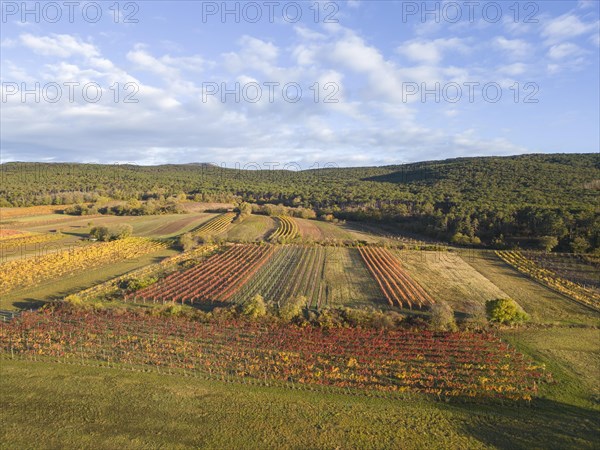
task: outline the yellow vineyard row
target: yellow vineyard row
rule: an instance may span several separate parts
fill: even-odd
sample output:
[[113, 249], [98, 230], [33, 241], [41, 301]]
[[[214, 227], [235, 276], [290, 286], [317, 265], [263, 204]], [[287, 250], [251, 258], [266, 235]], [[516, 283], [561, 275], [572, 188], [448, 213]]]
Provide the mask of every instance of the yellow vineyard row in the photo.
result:
[[61, 239], [63, 236], [57, 233], [55, 234], [51, 234], [47, 233], [43, 234], [38, 234], [24, 233], [22, 234], [17, 234], [5, 237], [0, 239], [0, 243], [5, 246], [16, 247], [24, 246], [28, 246]]
[[298, 236], [299, 232], [297, 224], [294, 219], [286, 216], [278, 216], [279, 225], [278, 227], [271, 236], [271, 240], [282, 239], [293, 239]]
[[596, 309], [600, 310], [600, 296], [593, 291], [561, 277], [549, 270], [541, 267], [517, 251], [496, 251], [496, 253], [501, 259], [521, 272], [567, 296], [579, 302]]
[[194, 231], [195, 234], [200, 235], [207, 235], [218, 234], [226, 230], [229, 226], [236, 215], [235, 213], [227, 213], [220, 215], [204, 224]]
[[157, 251], [165, 247], [165, 243], [160, 243], [149, 239], [132, 237], [115, 241], [74, 248], [24, 260], [14, 260], [0, 264], [0, 292], [6, 293], [17, 288], [29, 287], [44, 281], [73, 274], [81, 271], [105, 265], [119, 261], [134, 258]]

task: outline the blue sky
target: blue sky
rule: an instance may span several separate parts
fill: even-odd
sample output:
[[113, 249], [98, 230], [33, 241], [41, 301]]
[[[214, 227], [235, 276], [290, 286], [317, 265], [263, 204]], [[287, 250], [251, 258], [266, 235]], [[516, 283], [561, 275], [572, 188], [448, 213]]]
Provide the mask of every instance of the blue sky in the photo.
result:
[[[71, 10], [62, 2], [28, 2], [26, 15], [20, 2], [2, 2], [1, 64], [2, 98], [1, 131], [2, 161], [63, 161], [142, 164], [211, 162], [231, 167], [251, 163], [300, 164], [303, 168], [331, 163], [343, 166], [392, 164], [453, 157], [565, 152], [599, 152], [599, 115], [599, 1], [485, 2], [471, 8], [468, 2], [347, 1], [339, 2], [201, 2], [197, 1], [81, 2]], [[222, 17], [224, 8], [235, 11]], [[222, 97], [223, 88], [232, 92]]]

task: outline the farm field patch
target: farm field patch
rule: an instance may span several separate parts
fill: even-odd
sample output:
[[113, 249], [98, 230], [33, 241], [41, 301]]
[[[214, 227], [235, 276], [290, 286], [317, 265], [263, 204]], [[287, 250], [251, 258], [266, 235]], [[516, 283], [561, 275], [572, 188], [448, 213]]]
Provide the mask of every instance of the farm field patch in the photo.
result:
[[239, 241], [243, 242], [256, 241], [264, 241], [276, 229], [277, 225], [274, 219], [270, 217], [261, 215], [256, 215], [252, 214], [241, 222], [234, 224], [230, 230], [228, 230], [226, 237], [228, 241]]
[[521, 305], [526, 312], [530, 314], [533, 322], [559, 324], [563, 325], [580, 324], [593, 325], [597, 326], [600, 322], [600, 315], [564, 296], [534, 281], [503, 261], [491, 251], [470, 250], [458, 253], [464, 256], [463, 260], [489, 280], [496, 286]]
[[382, 296], [377, 285], [364, 266], [357, 249], [341, 247], [319, 246], [284, 245], [236, 294], [232, 299], [238, 303], [243, 303], [258, 293], [268, 301], [283, 305], [291, 299], [301, 296], [306, 297], [309, 307], [320, 308], [327, 306], [354, 305], [365, 305], [383, 304]]
[[398, 330], [382, 331], [365, 329], [296, 327], [289, 325], [264, 325], [254, 322], [203, 323], [181, 319], [148, 316], [132, 313], [89, 313], [61, 308], [50, 308], [44, 311], [25, 313], [0, 329], [0, 349], [5, 355], [48, 358], [65, 362], [89, 360], [135, 367], [150, 366], [199, 372], [218, 379], [228, 375], [251, 379], [258, 383], [271, 381], [395, 393], [421, 393], [447, 397], [482, 398], [497, 398], [513, 400], [530, 400], [537, 394], [538, 384], [552, 379], [543, 369], [490, 334], [459, 332], [436, 333], [425, 330]]
[[359, 250], [369, 270], [378, 283], [390, 306], [423, 308], [431, 305], [435, 302], [429, 293], [415, 281], [410, 276], [404, 269], [398, 259], [386, 249], [378, 247], [359, 247]]
[[231, 245], [226, 251], [216, 254], [194, 267], [190, 269], [174, 273], [154, 284], [127, 297], [126, 299], [145, 302], [169, 301], [193, 304], [197, 302], [204, 303], [225, 302], [270, 258], [275, 250], [274, 246], [258, 245]]
[[567, 254], [563, 253], [561, 254], [541, 252], [523, 251], [523, 255], [542, 268], [550, 271], [554, 273], [558, 276], [596, 292], [600, 294], [600, 262], [596, 261], [589, 257], [583, 255]]
[[538, 265], [532, 260], [528, 258], [518, 251], [497, 251], [496, 253], [503, 261], [512, 266], [518, 271], [555, 290], [582, 304], [590, 307], [600, 312], [600, 294], [596, 290], [584, 287], [567, 279], [561, 277], [555, 273]]
[[0, 290], [5, 294], [14, 289], [27, 287], [45, 281], [75, 273], [84, 270], [116, 262], [125, 259], [132, 259], [148, 253], [156, 252], [164, 248], [164, 244], [141, 238], [128, 238], [120, 240], [75, 248], [69, 250], [38, 257], [21, 260], [10, 261], [0, 264]]
[[192, 230], [193, 233], [199, 236], [207, 237], [211, 236], [215, 236], [225, 232], [231, 227], [233, 219], [235, 218], [235, 213], [224, 213], [212, 218], [198, 227]]
[[280, 216], [275, 219], [277, 222], [277, 227], [273, 233], [268, 237], [272, 241], [291, 241], [299, 236], [299, 230], [298, 225], [295, 218], [284, 216]]
[[457, 253], [442, 251], [429, 251], [397, 250], [393, 252], [398, 258], [410, 276], [414, 279], [436, 299], [445, 300], [457, 312], [468, 315], [485, 316], [485, 301], [510, 297], [467, 263]]
[[24, 217], [42, 215], [54, 214], [59, 213], [65, 210], [69, 205], [41, 205], [43, 206], [20, 207], [0, 208], [0, 220], [4, 221], [5, 220], [20, 217], [18, 218]]
[[174, 256], [179, 253], [171, 249], [165, 248], [154, 253], [146, 254], [135, 258], [122, 260], [98, 267], [94, 267], [37, 283], [33, 286], [16, 289], [0, 296], [0, 309], [14, 310], [36, 308], [49, 301], [61, 300], [70, 295], [105, 282], [109, 282], [119, 276], [147, 266], [152, 266], [166, 258]]

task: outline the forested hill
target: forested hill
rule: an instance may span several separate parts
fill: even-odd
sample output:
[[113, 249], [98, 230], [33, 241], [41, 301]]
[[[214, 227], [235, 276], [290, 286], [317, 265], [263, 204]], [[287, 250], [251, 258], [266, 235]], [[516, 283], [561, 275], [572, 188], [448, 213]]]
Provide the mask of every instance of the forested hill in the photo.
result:
[[453, 235], [457, 233], [490, 240], [501, 236], [555, 236], [566, 245], [565, 236], [583, 235], [593, 246], [598, 238], [594, 235], [600, 195], [600, 156], [596, 154], [539, 154], [507, 157], [484, 157], [452, 159], [394, 166], [355, 168], [331, 168], [301, 171], [263, 170], [239, 170], [206, 164], [190, 164], [151, 166], [50, 163], [6, 163], [1, 165], [2, 185], [0, 192], [0, 206], [14, 206], [91, 201], [100, 196], [127, 200], [133, 198], [143, 199], [185, 193], [190, 198], [207, 201], [228, 200], [238, 197], [250, 202], [273, 203], [308, 207], [343, 218], [381, 220], [392, 220], [434, 235]]

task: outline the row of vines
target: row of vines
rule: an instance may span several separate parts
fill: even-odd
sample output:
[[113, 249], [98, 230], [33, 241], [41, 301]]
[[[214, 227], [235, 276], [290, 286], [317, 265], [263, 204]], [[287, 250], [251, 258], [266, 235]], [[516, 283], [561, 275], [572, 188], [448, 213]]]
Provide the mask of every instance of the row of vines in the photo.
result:
[[74, 247], [70, 249], [37, 257], [30, 258], [23, 260], [13, 260], [0, 264], [0, 292], [6, 293], [17, 288], [33, 286], [41, 282], [78, 273], [85, 270], [103, 266], [120, 261], [139, 257], [165, 248], [165, 244], [148, 239], [131, 237], [119, 240], [80, 247]]
[[363, 259], [369, 270], [379, 285], [390, 305], [402, 307], [407, 306], [411, 308], [416, 307], [420, 308], [429, 306], [435, 302], [428, 293], [414, 280], [409, 275], [402, 267], [400, 261], [386, 249], [378, 247], [360, 247], [359, 250]]
[[299, 236], [299, 231], [298, 226], [296, 222], [293, 218], [286, 216], [277, 216], [278, 226], [276, 230], [270, 235], [270, 240], [275, 241], [279, 241], [283, 240], [287, 241], [295, 239]]
[[169, 301], [185, 303], [206, 302], [225, 302], [253, 276], [256, 271], [276, 252], [276, 247], [263, 245], [232, 245], [226, 251], [216, 254], [194, 267], [187, 270], [176, 272], [166, 277], [159, 282], [127, 296], [127, 300], [147, 302]]
[[580, 303], [600, 311], [600, 295], [594, 291], [572, 282], [561, 277], [551, 271], [541, 267], [518, 251], [496, 251], [497, 256], [520, 272], [529, 276], [539, 282], [567, 296]]
[[446, 397], [491, 398], [529, 400], [536, 395], [539, 383], [551, 380], [545, 370], [492, 335], [458, 332], [437, 333], [425, 330], [381, 330], [348, 328], [327, 329], [235, 321], [201, 323], [180, 318], [152, 317], [144, 314], [100, 312], [95, 314], [61, 308], [34, 313], [26, 313], [0, 328], [0, 352], [11, 357], [46, 358], [60, 362], [73, 363], [96, 361], [117, 367], [178, 369], [189, 375], [201, 374], [214, 378], [233, 377], [267, 383], [273, 382], [292, 383], [302, 386], [329, 386], [351, 390], [378, 391], [392, 394], [417, 392]]

